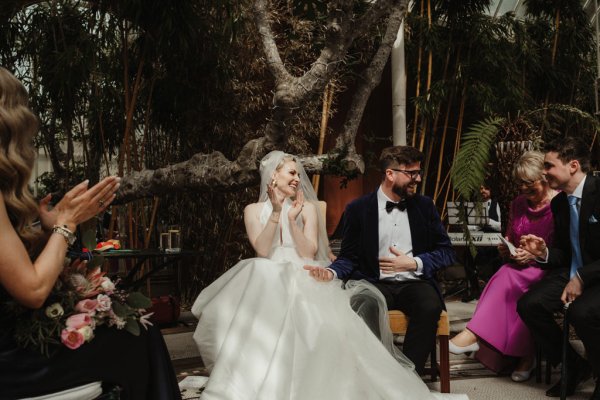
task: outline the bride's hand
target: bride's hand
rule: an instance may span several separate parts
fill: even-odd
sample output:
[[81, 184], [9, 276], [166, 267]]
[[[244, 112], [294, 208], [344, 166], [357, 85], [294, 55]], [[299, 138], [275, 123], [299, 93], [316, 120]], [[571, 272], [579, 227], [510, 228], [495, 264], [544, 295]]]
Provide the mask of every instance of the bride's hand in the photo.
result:
[[273, 185], [267, 185], [267, 191], [268, 197], [272, 205], [273, 211], [274, 212], [279, 212], [282, 210], [282, 206], [284, 199], [279, 199], [274, 189], [276, 187]]
[[332, 271], [326, 268], [321, 267], [317, 266], [305, 265], [304, 264], [303, 269], [309, 271], [309, 275], [315, 279], [315, 280], [323, 282], [327, 282], [333, 280], [334, 275]]
[[303, 192], [299, 189], [297, 192], [296, 198], [293, 202], [291, 207], [288, 213], [288, 217], [290, 221], [295, 221], [299, 214], [301, 213], [304, 206], [304, 199]]

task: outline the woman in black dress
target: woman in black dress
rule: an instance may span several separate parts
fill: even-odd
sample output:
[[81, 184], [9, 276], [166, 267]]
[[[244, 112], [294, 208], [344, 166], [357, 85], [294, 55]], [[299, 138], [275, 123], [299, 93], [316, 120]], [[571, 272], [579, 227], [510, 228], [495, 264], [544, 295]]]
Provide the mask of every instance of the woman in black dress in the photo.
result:
[[[87, 180], [81, 183], [65, 194], [52, 210], [48, 211], [49, 195], [37, 205], [27, 186], [32, 171], [35, 153], [32, 143], [38, 129], [38, 120], [28, 107], [27, 93], [22, 84], [7, 70], [0, 66], [0, 217], [0, 305], [13, 301], [28, 309], [37, 309], [43, 306], [62, 270], [67, 250], [78, 224], [105, 210], [115, 197], [120, 181], [119, 177], [108, 177], [89, 189]], [[96, 329], [94, 339], [74, 350], [61, 346], [54, 349], [48, 357], [35, 350], [24, 349], [17, 346], [14, 340], [14, 331], [17, 321], [13, 313], [0, 308], [0, 399], [15, 399], [52, 393], [94, 381], [101, 381], [105, 384], [117, 385], [122, 389], [121, 399], [181, 399], [177, 383], [163, 339], [159, 331], [152, 328], [135, 336], [123, 330], [101, 326]], [[38, 217], [43, 229], [34, 229], [31, 224]]]

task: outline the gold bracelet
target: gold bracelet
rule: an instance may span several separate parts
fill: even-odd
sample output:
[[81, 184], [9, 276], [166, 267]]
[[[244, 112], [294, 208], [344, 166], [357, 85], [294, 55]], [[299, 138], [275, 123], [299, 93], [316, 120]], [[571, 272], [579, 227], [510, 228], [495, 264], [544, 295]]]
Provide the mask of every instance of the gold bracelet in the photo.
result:
[[52, 229], [52, 232], [58, 234], [62, 236], [69, 247], [73, 245], [76, 241], [76, 237], [74, 233], [65, 225], [62, 226], [58, 225], [54, 225]]

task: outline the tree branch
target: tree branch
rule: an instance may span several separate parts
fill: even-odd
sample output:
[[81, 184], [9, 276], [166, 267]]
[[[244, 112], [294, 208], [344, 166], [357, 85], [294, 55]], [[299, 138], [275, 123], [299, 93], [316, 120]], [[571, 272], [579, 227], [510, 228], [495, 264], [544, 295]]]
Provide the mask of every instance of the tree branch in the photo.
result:
[[374, 88], [380, 83], [382, 73], [388, 59], [399, 28], [407, 10], [406, 1], [402, 1], [393, 7], [391, 11], [388, 19], [386, 32], [378, 49], [368, 68], [362, 73], [362, 80], [359, 84], [356, 90], [350, 107], [348, 111], [346, 120], [341, 133], [336, 142], [336, 148], [341, 150], [344, 149], [351, 155], [355, 153], [355, 149], [354, 145], [359, 125], [362, 119], [366, 104]]
[[403, 8], [406, 12], [408, 0], [377, 0], [357, 22], [356, 20], [352, 30], [352, 34], [347, 38], [351, 41], [353, 41], [358, 37], [366, 32], [379, 20], [386, 14], [389, 12], [391, 15], [390, 9], [395, 9], [399, 6]]
[[256, 0], [253, 7], [254, 11], [254, 19], [260, 36], [268, 66], [276, 81], [287, 80], [291, 79], [292, 77], [286, 69], [280, 56], [277, 46], [275, 42], [273, 33], [270, 27], [270, 24], [266, 7], [266, 0]]
[[[183, 192], [199, 193], [216, 191], [225, 192], [233, 192], [248, 187], [255, 186], [260, 183], [259, 162], [265, 152], [262, 140], [249, 142], [235, 161], [229, 161], [221, 152], [214, 152], [210, 154], [197, 154], [187, 161], [154, 170], [144, 170], [124, 176], [114, 204], [121, 204], [144, 198], [155, 196], [163, 196], [170, 193]], [[319, 156], [311, 155], [297, 157], [308, 173], [328, 173], [324, 168], [327, 160], [335, 160], [340, 161], [337, 154], [328, 154]], [[345, 167], [348, 174], [364, 173], [364, 165], [359, 156], [353, 155], [342, 159], [341, 163], [345, 166], [363, 166], [362, 170]], [[329, 171], [338, 173], [340, 171]]]

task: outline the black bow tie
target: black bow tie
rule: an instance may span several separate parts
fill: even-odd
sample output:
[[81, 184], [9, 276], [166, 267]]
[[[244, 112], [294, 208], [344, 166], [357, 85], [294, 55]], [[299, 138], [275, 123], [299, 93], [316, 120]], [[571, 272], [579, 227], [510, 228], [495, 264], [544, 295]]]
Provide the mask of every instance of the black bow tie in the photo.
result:
[[385, 208], [387, 213], [390, 213], [394, 208], [398, 208], [401, 212], [402, 211], [406, 210], [406, 200], [404, 199], [397, 203], [389, 201], [386, 202], [386, 204]]

